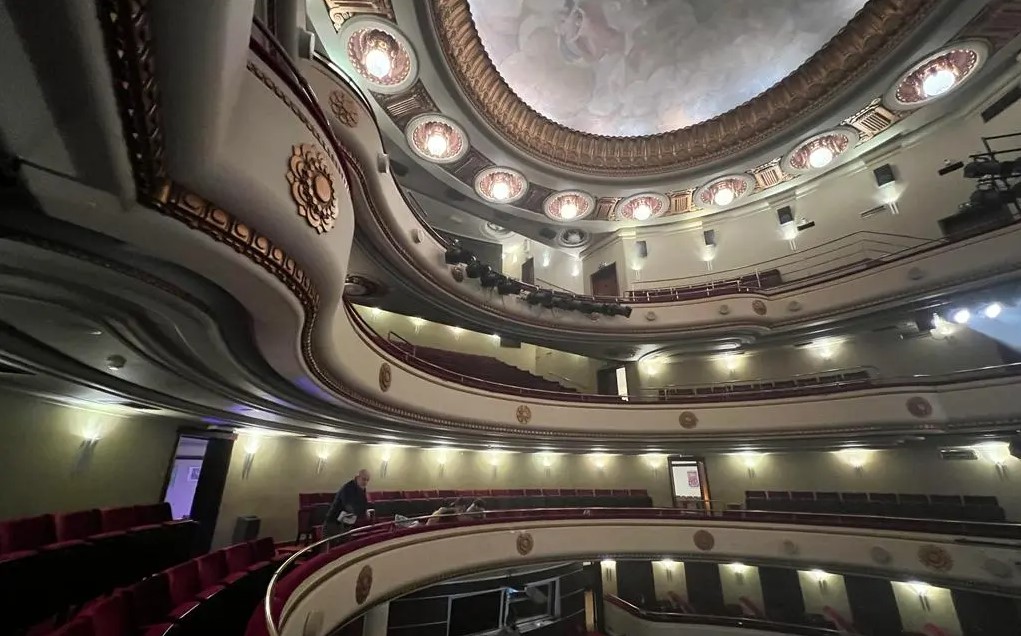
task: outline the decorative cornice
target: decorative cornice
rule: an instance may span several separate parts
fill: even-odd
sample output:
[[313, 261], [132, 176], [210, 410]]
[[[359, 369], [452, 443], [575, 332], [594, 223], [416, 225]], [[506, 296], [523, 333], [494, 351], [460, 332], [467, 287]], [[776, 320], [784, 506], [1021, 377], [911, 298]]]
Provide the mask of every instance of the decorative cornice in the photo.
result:
[[431, 0], [431, 17], [446, 61], [469, 102], [498, 133], [523, 152], [563, 169], [604, 176], [649, 176], [671, 172], [722, 159], [751, 148], [786, 129], [834, 99], [838, 93], [872, 68], [876, 62], [903, 40], [938, 4], [937, 0], [871, 0], [829, 43], [776, 85], [742, 105], [712, 119], [681, 130], [640, 137], [609, 137], [580, 132], [560, 125], [540, 115], [515, 94], [490, 60], [472, 18], [468, 0]]

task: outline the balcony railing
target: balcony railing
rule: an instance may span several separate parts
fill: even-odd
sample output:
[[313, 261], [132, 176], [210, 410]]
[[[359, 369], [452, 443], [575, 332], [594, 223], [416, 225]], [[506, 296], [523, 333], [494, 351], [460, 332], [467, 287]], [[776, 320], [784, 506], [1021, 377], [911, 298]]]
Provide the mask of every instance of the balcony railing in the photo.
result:
[[344, 304], [353, 324], [375, 344], [389, 355], [436, 378], [464, 386], [481, 389], [496, 393], [559, 401], [628, 405], [738, 402], [821, 395], [868, 389], [919, 386], [935, 386], [1021, 375], [1021, 363], [1002, 364], [961, 370], [946, 374], [933, 375], [919, 374], [876, 379], [866, 370], [860, 368], [838, 370], [771, 380], [737, 380], [699, 385], [673, 385], [644, 389], [626, 396], [584, 393], [568, 390], [552, 391], [505, 384], [472, 376], [469, 372], [462, 372], [437, 365], [416, 355], [415, 347], [404, 338], [391, 333], [396, 342], [377, 333], [349, 303]]

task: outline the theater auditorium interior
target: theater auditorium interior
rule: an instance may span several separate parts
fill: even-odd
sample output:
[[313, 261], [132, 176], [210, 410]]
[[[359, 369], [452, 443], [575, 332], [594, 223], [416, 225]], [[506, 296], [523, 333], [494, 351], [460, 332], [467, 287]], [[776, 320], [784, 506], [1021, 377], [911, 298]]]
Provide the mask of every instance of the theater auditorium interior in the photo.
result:
[[1021, 625], [1021, 0], [0, 0], [0, 634], [16, 636], [759, 636], [1017, 636]]

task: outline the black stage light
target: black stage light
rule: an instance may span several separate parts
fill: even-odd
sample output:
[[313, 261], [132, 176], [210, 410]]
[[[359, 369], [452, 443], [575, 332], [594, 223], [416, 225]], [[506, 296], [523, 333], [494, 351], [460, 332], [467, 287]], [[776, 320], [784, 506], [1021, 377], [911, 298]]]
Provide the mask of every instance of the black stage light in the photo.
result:
[[1014, 160], [1001, 162], [989, 159], [991, 160], [979, 160], [968, 163], [964, 168], [964, 176], [967, 178], [979, 178], [985, 176], [992, 176], [1007, 177], [1018, 174], [1018, 162]]
[[468, 263], [466, 267], [465, 272], [468, 278], [477, 278], [489, 267], [476, 259]]
[[1013, 202], [1016, 197], [1016, 193], [1012, 190], [1002, 191], [990, 188], [986, 189], [980, 189], [975, 190], [970, 196], [969, 201], [975, 206], [980, 207], [987, 206], [996, 207], [1001, 204]]
[[613, 309], [614, 305], [607, 303], [596, 306], [596, 311], [601, 314], [609, 316], [613, 315]]
[[945, 166], [937, 171], [940, 176], [945, 176], [963, 168], [964, 167], [964, 163], [960, 161], [955, 161], [953, 162], [947, 161]]
[[525, 298], [526, 302], [531, 305], [537, 305], [541, 302], [542, 290], [533, 290], [528, 293]]
[[567, 296], [556, 294], [553, 299], [552, 304], [555, 307], [563, 309], [568, 309], [571, 298]]
[[470, 262], [474, 255], [473, 253], [458, 245], [453, 245], [447, 248], [444, 257], [446, 263], [450, 265]]
[[632, 310], [633, 309], [629, 306], [618, 305], [611, 306], [612, 311], [611, 315], [617, 316], [621, 316], [630, 317]]
[[595, 304], [589, 301], [581, 300], [578, 304], [578, 310], [582, 312], [587, 314], [595, 312], [596, 308]]
[[482, 274], [480, 278], [480, 283], [483, 288], [491, 288], [496, 286], [505, 277], [491, 270]]
[[499, 282], [497, 286], [497, 290], [500, 294], [505, 295], [520, 294], [522, 290], [522, 286], [519, 281], [512, 279], [506, 279]]

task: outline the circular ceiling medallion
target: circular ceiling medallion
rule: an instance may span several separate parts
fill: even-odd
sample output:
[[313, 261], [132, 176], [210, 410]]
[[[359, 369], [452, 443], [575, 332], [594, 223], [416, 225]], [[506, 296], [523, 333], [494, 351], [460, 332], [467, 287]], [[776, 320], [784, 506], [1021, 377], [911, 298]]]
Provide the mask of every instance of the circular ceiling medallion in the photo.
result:
[[915, 396], [906, 401], [907, 410], [915, 417], [924, 418], [929, 416], [933, 413], [933, 408], [930, 402], [921, 396]]
[[380, 290], [380, 285], [374, 281], [366, 277], [359, 275], [350, 275], [346, 277], [343, 294], [349, 297], [366, 297], [376, 295]]
[[373, 571], [370, 565], [365, 565], [360, 571], [355, 583], [355, 598], [358, 605], [363, 604], [367, 599], [371, 591], [373, 580]]
[[388, 391], [392, 384], [392, 371], [390, 365], [385, 362], [381, 364], [378, 375], [378, 381], [381, 391], [386, 392]]
[[491, 221], [482, 223], [481, 232], [487, 236], [499, 240], [509, 238], [513, 233], [512, 231]]
[[523, 425], [529, 423], [532, 417], [531, 409], [526, 405], [519, 405], [516, 410], [516, 419], [518, 423]]
[[924, 566], [930, 569], [943, 572], [951, 570], [954, 564], [953, 559], [946, 549], [942, 547], [934, 545], [922, 545], [918, 551], [918, 559]]
[[578, 248], [583, 247], [591, 241], [591, 235], [587, 232], [583, 230], [575, 228], [570, 228], [562, 230], [557, 236], [556, 242], [563, 247], [572, 248]]
[[521, 173], [511, 168], [503, 167], [491, 167], [479, 172], [474, 179], [474, 188], [477, 194], [485, 200], [491, 203], [507, 204], [517, 201], [524, 195], [528, 188], [528, 182]]
[[585, 218], [595, 210], [595, 200], [593, 196], [578, 190], [567, 190], [553, 193], [543, 202], [543, 211], [551, 219], [562, 222], [571, 222]]
[[418, 65], [410, 42], [390, 23], [369, 17], [352, 19], [346, 22], [341, 34], [349, 62], [356, 72], [377, 92], [391, 94], [404, 91], [417, 79]]
[[858, 143], [860, 136], [855, 129], [848, 127], [843, 127], [824, 132], [809, 138], [801, 142], [785, 155], [781, 163], [783, 171], [792, 174], [803, 174], [824, 168], [832, 164], [834, 160]]
[[698, 423], [698, 418], [694, 412], [690, 411], [683, 411], [679, 416], [679, 423], [682, 428], [688, 429], [692, 429], [696, 427]]
[[669, 208], [669, 200], [664, 194], [648, 192], [633, 195], [619, 202], [614, 210], [614, 214], [618, 220], [641, 222], [662, 216]]
[[884, 95], [884, 104], [894, 110], [900, 111], [916, 109], [942, 98], [956, 90], [976, 74], [988, 57], [989, 47], [985, 42], [977, 40], [970, 40], [955, 43], [924, 58], [910, 67]]
[[698, 530], [693, 537], [694, 544], [699, 550], [706, 551], [711, 550], [715, 544], [714, 536], [709, 532], [705, 530]]
[[534, 540], [531, 534], [527, 532], [523, 532], [516, 537], [515, 543], [517, 552], [522, 556], [528, 555], [534, 549]]
[[726, 207], [742, 199], [753, 191], [756, 182], [751, 176], [744, 174], [736, 174], [718, 178], [696, 189], [693, 196], [696, 206], [703, 208], [721, 208]]
[[413, 118], [409, 123], [405, 131], [408, 144], [416, 155], [425, 160], [433, 163], [442, 164], [452, 163], [462, 158], [469, 149], [466, 133], [456, 122], [440, 114], [425, 114]]

